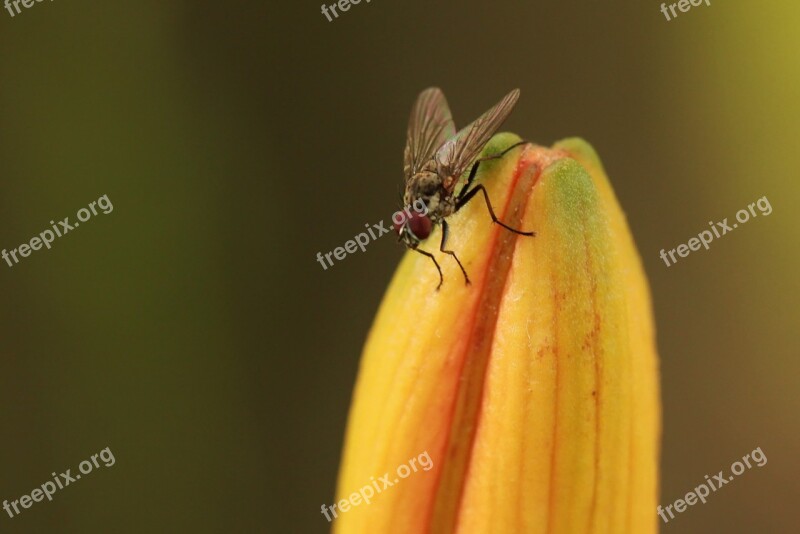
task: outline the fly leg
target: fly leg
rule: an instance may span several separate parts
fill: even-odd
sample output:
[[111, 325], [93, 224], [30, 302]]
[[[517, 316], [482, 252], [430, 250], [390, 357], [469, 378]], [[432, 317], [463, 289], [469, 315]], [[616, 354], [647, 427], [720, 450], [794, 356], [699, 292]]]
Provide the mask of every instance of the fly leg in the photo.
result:
[[493, 222], [498, 224], [510, 231], [517, 234], [528, 236], [535, 236], [535, 232], [527, 232], [515, 229], [505, 224], [498, 219], [494, 212], [487, 192], [484, 186], [481, 184], [472, 189], [465, 195], [459, 198], [456, 205], [456, 212], [465, 205], [479, 192], [483, 192], [483, 193], [487, 207]]
[[460, 192], [457, 201], [466, 196], [467, 192], [475, 177], [480, 163], [486, 161], [500, 158], [512, 149], [525, 144], [528, 142], [523, 140], [512, 145], [499, 153], [476, 160], [473, 165], [466, 183]]
[[442, 220], [442, 237], [440, 247], [440, 251], [446, 254], [450, 255], [455, 259], [459, 266], [463, 274], [465, 281], [466, 285], [470, 285], [470, 281], [468, 277], [467, 273], [460, 261], [454, 252], [450, 250], [445, 250], [445, 246], [448, 236], [449, 228], [448, 224], [446, 220]]
[[438, 271], [440, 277], [440, 281], [436, 288], [437, 292], [439, 290], [443, 282], [443, 277], [441, 269], [438, 263], [435, 258], [432, 254], [416, 248], [413, 248], [413, 250], [423, 255], [428, 257], [432, 260]]

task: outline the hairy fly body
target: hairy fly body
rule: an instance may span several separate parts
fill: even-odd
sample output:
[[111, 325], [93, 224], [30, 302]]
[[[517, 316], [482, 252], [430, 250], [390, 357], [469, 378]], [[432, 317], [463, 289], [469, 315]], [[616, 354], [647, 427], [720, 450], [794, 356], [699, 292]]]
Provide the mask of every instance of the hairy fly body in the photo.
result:
[[[454, 251], [445, 250], [449, 229], [446, 219], [465, 205], [478, 194], [482, 192], [492, 221], [512, 232], [527, 236], [534, 236], [535, 232], [525, 232], [510, 227], [499, 221], [494, 212], [487, 192], [483, 185], [471, 187], [481, 161], [499, 158], [512, 149], [525, 143], [524, 141], [514, 144], [500, 153], [477, 159], [482, 150], [510, 113], [519, 98], [519, 90], [515, 89], [471, 124], [457, 133], [445, 97], [439, 88], [428, 88], [419, 95], [414, 105], [409, 122], [404, 157], [404, 171], [405, 183], [404, 204], [409, 205], [420, 200], [428, 207], [425, 214], [415, 213], [395, 226], [399, 239], [409, 248], [430, 258], [438, 270], [440, 278], [437, 290], [441, 287], [443, 280], [442, 271], [434, 256], [418, 247], [431, 233], [435, 225], [442, 224], [442, 237], [439, 250], [453, 257], [462, 271], [466, 284], [470, 283], [467, 273]], [[472, 164], [468, 178], [459, 192], [455, 193], [458, 180]]]

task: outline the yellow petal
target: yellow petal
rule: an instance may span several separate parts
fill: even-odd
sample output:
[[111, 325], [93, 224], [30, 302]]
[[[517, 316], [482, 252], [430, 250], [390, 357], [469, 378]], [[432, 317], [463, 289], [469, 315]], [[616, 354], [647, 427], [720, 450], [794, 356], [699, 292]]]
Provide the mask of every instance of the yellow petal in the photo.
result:
[[[439, 277], [429, 259], [410, 252], [403, 260], [384, 299], [367, 342], [352, 405], [337, 492], [340, 506], [333, 528], [338, 533], [397, 532], [535, 532], [550, 533], [655, 532], [656, 468], [659, 414], [655, 355], [647, 284], [623, 216], [592, 149], [580, 141], [568, 140], [551, 149], [527, 145], [483, 166], [478, 179], [486, 186], [498, 217], [512, 227], [538, 231], [535, 238], [519, 236], [492, 224], [480, 195], [451, 218], [449, 248], [456, 251], [474, 283], [466, 287], [454, 260], [436, 252], [446, 280], [441, 292], [434, 291]], [[425, 452], [433, 465], [400, 477], [397, 469]], [[495, 154], [519, 138], [503, 133], [490, 142], [483, 154]], [[367, 503], [344, 502], [365, 486], [382, 489]], [[438, 251], [439, 229], [426, 240], [426, 251]], [[389, 488], [375, 482], [382, 478], [393, 483]]]

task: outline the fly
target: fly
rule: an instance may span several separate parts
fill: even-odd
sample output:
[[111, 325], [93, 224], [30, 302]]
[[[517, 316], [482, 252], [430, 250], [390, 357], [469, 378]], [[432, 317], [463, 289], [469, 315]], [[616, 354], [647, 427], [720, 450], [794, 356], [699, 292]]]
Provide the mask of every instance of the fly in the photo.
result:
[[[511, 112], [519, 97], [519, 89], [514, 89], [497, 104], [456, 134], [454, 123], [444, 95], [439, 88], [428, 88], [419, 95], [412, 109], [407, 132], [407, 141], [404, 153], [404, 171], [405, 183], [404, 204], [408, 206], [421, 200], [427, 208], [423, 213], [414, 212], [394, 228], [400, 240], [409, 248], [430, 258], [438, 270], [440, 278], [437, 290], [441, 287], [443, 280], [442, 271], [434, 256], [418, 247], [431, 233], [435, 225], [442, 224], [442, 236], [439, 251], [453, 257], [460, 267], [467, 285], [471, 283], [466, 271], [454, 251], [445, 249], [449, 229], [446, 218], [457, 212], [478, 194], [482, 193], [493, 222], [516, 234], [534, 236], [536, 232], [526, 232], [509, 227], [496, 217], [487, 192], [482, 184], [471, 188], [480, 163], [484, 161], [499, 158], [512, 149], [527, 142], [522, 141], [507, 148], [498, 154], [476, 159], [485, 146]], [[458, 180], [472, 164], [467, 180], [457, 195], [455, 192]]]

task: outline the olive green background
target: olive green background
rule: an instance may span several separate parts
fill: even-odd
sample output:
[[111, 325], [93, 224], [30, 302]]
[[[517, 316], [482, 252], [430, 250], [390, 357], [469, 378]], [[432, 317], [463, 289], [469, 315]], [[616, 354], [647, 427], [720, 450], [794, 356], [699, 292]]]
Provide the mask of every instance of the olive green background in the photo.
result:
[[[12, 249], [106, 193], [114, 207], [10, 268], [0, 262], [0, 499], [15, 499], [108, 446], [117, 464], [97, 470], [12, 519], [0, 510], [0, 532], [326, 532], [320, 505], [332, 502], [340, 448], [361, 345], [402, 249], [389, 235], [324, 271], [315, 259], [396, 210], [407, 116], [417, 92], [432, 84], [444, 88], [459, 126], [476, 117], [512, 88], [521, 87], [522, 97], [505, 128], [544, 145], [574, 134], [591, 141], [602, 158], [633, 229], [653, 289], [663, 378], [664, 420], [662, 504], [671, 502], [759, 446], [769, 463], [746, 473], [663, 528], [662, 532], [796, 533], [800, 446], [797, 337], [800, 66], [797, 31], [800, 7], [796, 1], [714, 0], [667, 23], [656, 1], [363, 1], [330, 24], [320, 13], [320, 2], [95, 2], [61, 0], [38, 3], [13, 18], [0, 10], [0, 248]], [[766, 194], [774, 209], [668, 268], [657, 256]]]

